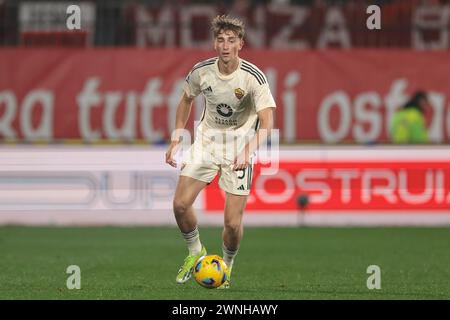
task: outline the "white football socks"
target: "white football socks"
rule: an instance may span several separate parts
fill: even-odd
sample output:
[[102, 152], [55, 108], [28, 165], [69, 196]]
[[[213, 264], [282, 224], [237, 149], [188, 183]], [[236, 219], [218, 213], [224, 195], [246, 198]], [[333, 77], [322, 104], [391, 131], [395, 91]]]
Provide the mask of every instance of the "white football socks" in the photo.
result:
[[182, 233], [182, 235], [186, 242], [189, 251], [189, 255], [196, 255], [200, 253], [202, 248], [202, 245], [200, 241], [199, 232], [197, 226], [196, 226], [194, 230], [187, 233]]
[[223, 243], [222, 247], [223, 253], [223, 259], [227, 266], [230, 268], [232, 267], [234, 260], [234, 259], [238, 252], [238, 249], [234, 250], [230, 250], [226, 248], [225, 244]]

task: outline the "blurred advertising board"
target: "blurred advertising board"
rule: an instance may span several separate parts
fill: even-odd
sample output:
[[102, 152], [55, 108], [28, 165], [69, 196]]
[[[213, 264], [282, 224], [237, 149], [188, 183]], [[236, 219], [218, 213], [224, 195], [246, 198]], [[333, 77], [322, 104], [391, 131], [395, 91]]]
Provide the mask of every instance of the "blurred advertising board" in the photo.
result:
[[[0, 49], [0, 139], [15, 141], [56, 141], [72, 139], [94, 142], [105, 140], [132, 142], [138, 140], [157, 142], [168, 138], [174, 128], [176, 109], [187, 73], [197, 62], [215, 55], [212, 51], [162, 49], [81, 49]], [[365, 50], [321, 51], [243, 50], [242, 57], [259, 66], [265, 73], [278, 106], [275, 116], [275, 126], [280, 129], [281, 142], [352, 143], [388, 142], [389, 138], [389, 126], [394, 112], [405, 103], [413, 92], [419, 89], [428, 90], [430, 97], [430, 107], [426, 115], [430, 140], [434, 143], [450, 143], [450, 51]], [[204, 98], [199, 96], [195, 102], [188, 128], [193, 129], [194, 119], [200, 119], [204, 106]]]
[[[442, 147], [408, 147], [373, 146], [365, 147], [283, 147], [279, 152], [279, 160], [273, 175], [260, 174], [263, 164], [257, 162], [244, 219], [250, 225], [450, 225], [450, 149]], [[0, 153], [0, 224], [123, 225], [175, 225], [172, 209], [172, 202], [179, 171], [164, 163], [165, 147], [155, 148], [141, 146], [91, 147], [37, 146], [9, 147], [3, 146]], [[194, 205], [201, 223], [220, 226], [223, 222], [224, 194], [218, 187], [217, 178], [202, 192]], [[299, 205], [301, 196], [303, 206]]]

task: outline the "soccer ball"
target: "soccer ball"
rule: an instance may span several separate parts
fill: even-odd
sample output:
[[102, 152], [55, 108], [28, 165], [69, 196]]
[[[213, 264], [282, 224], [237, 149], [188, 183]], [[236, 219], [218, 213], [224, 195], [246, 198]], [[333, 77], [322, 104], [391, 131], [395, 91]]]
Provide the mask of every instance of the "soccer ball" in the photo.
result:
[[206, 288], [216, 288], [223, 284], [226, 280], [226, 273], [227, 267], [225, 263], [221, 257], [217, 255], [208, 255], [202, 257], [198, 259], [194, 266], [194, 272], [193, 270], [194, 277], [197, 283]]

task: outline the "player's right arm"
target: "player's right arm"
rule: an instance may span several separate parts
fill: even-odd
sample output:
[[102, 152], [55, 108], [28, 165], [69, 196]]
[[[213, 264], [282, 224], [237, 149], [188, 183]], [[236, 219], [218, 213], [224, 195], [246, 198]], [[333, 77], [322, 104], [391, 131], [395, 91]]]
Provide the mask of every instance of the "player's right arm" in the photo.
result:
[[174, 156], [179, 148], [181, 139], [181, 133], [185, 127], [189, 116], [194, 98], [201, 92], [200, 87], [200, 80], [199, 69], [195, 70], [195, 65], [193, 69], [186, 78], [186, 81], [183, 88], [183, 94], [177, 108], [176, 116], [175, 131], [171, 135], [171, 142], [166, 153], [166, 163], [174, 167], [178, 166], [175, 160], [174, 161]]
[[187, 96], [186, 92], [183, 92], [181, 99], [177, 107], [176, 116], [175, 131], [171, 135], [171, 140], [170, 144], [166, 153], [166, 163], [174, 167], [178, 166], [175, 160], [174, 161], [174, 156], [178, 150], [181, 139], [181, 131], [185, 128], [192, 106], [194, 98]]

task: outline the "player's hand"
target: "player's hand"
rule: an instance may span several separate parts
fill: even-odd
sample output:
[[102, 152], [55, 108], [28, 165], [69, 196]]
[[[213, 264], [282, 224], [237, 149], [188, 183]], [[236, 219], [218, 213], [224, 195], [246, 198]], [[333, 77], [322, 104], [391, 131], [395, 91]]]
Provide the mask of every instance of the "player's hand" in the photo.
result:
[[178, 150], [180, 146], [180, 142], [178, 141], [172, 141], [169, 146], [167, 151], [165, 155], [166, 157], [166, 163], [167, 163], [173, 167], [177, 168], [177, 164], [174, 158], [174, 156]]
[[244, 150], [235, 158], [234, 163], [233, 170], [235, 171], [244, 170], [248, 167], [250, 163], [249, 156], [249, 152], [245, 150]]

